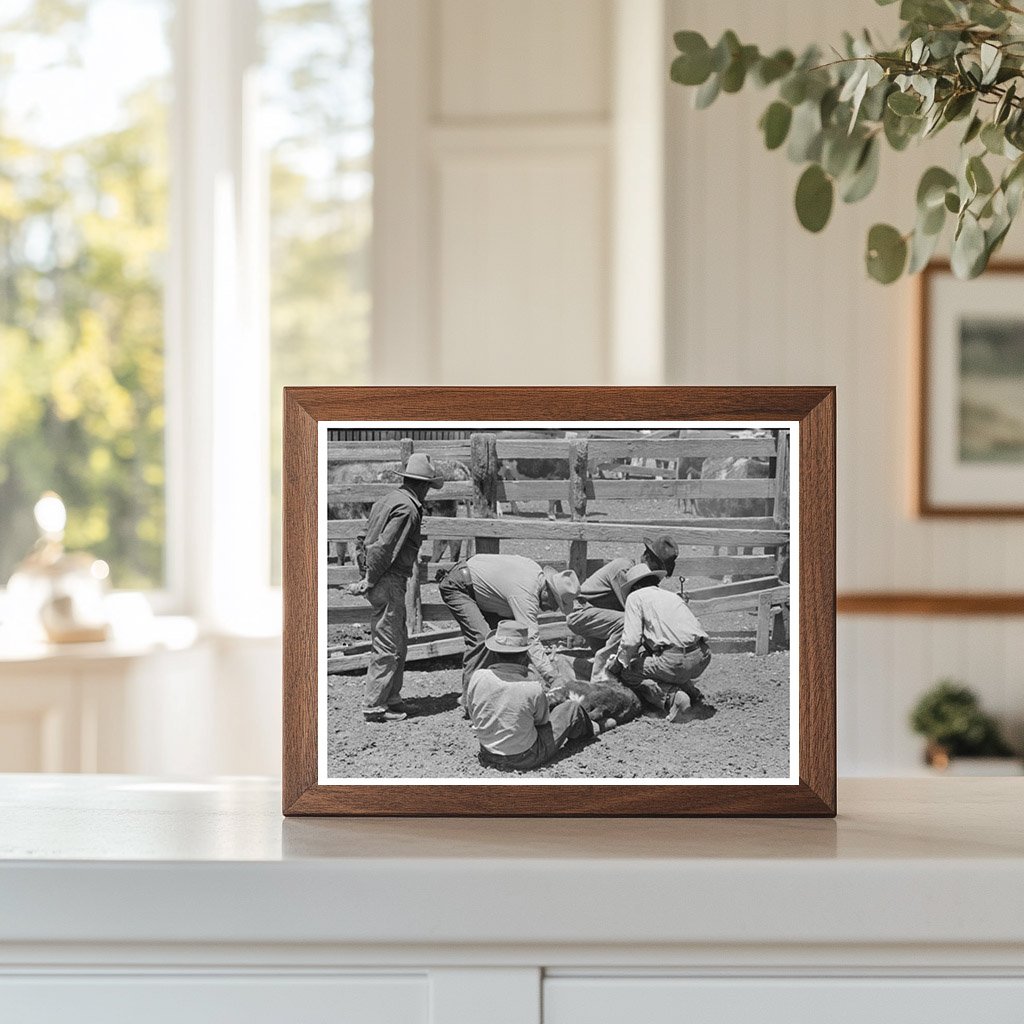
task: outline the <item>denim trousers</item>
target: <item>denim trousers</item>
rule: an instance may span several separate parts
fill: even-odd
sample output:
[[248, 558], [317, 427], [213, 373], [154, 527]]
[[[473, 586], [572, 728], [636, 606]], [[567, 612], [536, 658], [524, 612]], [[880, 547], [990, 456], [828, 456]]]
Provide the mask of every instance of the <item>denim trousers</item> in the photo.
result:
[[379, 582], [368, 590], [366, 595], [371, 605], [371, 647], [370, 660], [365, 679], [364, 706], [367, 710], [379, 711], [399, 703], [403, 679], [408, 640], [406, 609], [407, 578], [388, 573]]
[[475, 669], [481, 647], [489, 632], [497, 626], [500, 616], [482, 611], [476, 601], [468, 569], [463, 562], [452, 569], [439, 585], [440, 596], [459, 626], [465, 643], [465, 652], [463, 662], [463, 699], [465, 697], [469, 679]]
[[567, 625], [572, 632], [586, 639], [596, 651], [591, 672], [591, 682], [611, 682], [605, 668], [617, 652], [624, 626], [624, 610], [597, 607], [586, 603], [578, 604], [567, 618]]
[[680, 648], [669, 648], [658, 654], [651, 654], [642, 650], [636, 660], [622, 672], [621, 682], [635, 691], [647, 705], [664, 711], [669, 697], [678, 690], [684, 691], [694, 703], [702, 699], [700, 692], [691, 682], [706, 670], [711, 660], [711, 654], [705, 645], [685, 654]]

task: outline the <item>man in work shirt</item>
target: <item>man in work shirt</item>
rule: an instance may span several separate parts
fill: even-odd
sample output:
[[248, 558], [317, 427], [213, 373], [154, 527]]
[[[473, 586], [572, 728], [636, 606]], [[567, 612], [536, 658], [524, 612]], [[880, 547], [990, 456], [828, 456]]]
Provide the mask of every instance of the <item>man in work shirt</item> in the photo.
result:
[[608, 672], [636, 692], [647, 705], [665, 712], [669, 721], [679, 721], [691, 705], [703, 703], [703, 696], [692, 682], [704, 672], [711, 660], [707, 633], [679, 595], [658, 587], [665, 573], [653, 571], [644, 566], [637, 566], [627, 572], [622, 589], [626, 598], [623, 631], [616, 657], [609, 663]]
[[531, 671], [527, 652], [530, 643], [528, 626], [523, 622], [503, 621], [483, 641], [485, 654], [480, 667], [473, 671], [467, 688], [467, 709], [480, 746], [479, 759], [482, 764], [507, 770], [529, 771], [550, 760], [561, 746], [570, 740], [587, 738], [599, 734], [600, 726], [591, 720], [578, 701], [568, 700], [551, 710], [542, 684]]
[[374, 503], [369, 515], [365, 540], [366, 577], [348, 588], [349, 593], [365, 595], [371, 604], [371, 653], [365, 681], [363, 718], [370, 722], [400, 721], [408, 716], [400, 696], [407, 648], [406, 592], [409, 579], [415, 570], [422, 541], [421, 529], [423, 502], [428, 490], [442, 487], [442, 482], [427, 454], [415, 453], [410, 456], [404, 469], [402, 486]]
[[[594, 682], [607, 680], [606, 666], [617, 650], [623, 627], [624, 607], [621, 595], [621, 583], [626, 574], [637, 562], [624, 557], [611, 560], [586, 579], [581, 585], [574, 609], [567, 619], [567, 625], [572, 632], [588, 640], [597, 650], [590, 679]], [[643, 537], [645, 549], [642, 555], [642, 563], [652, 570], [662, 570], [669, 576], [673, 571], [678, 551], [677, 546], [670, 536]]]
[[466, 645], [464, 661], [463, 698], [475, 663], [473, 655], [499, 620], [512, 620], [524, 624], [528, 631], [530, 663], [549, 686], [556, 682], [556, 669], [540, 642], [538, 620], [539, 612], [559, 610], [568, 615], [572, 610], [574, 596], [579, 590], [579, 580], [572, 570], [559, 572], [520, 555], [480, 554], [455, 565], [439, 585], [441, 597], [460, 626]]

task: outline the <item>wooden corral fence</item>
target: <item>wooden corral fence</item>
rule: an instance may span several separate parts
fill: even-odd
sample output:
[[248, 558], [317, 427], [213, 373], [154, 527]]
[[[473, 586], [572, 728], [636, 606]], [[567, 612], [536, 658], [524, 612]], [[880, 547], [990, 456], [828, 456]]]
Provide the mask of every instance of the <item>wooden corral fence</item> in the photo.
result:
[[[470, 481], [449, 481], [429, 495], [432, 499], [469, 503], [469, 517], [425, 516], [423, 529], [425, 540], [470, 540], [476, 553], [500, 552], [502, 541], [532, 540], [565, 542], [566, 560], [543, 563], [574, 569], [582, 581], [601, 561], [588, 559], [588, 545], [611, 542], [633, 553], [653, 530], [671, 536], [681, 548], [709, 549], [706, 554], [681, 554], [674, 569], [678, 576], [722, 577], [739, 575], [761, 577], [777, 605], [783, 598], [778, 574], [789, 547], [789, 431], [779, 430], [762, 437], [731, 437], [718, 434], [665, 437], [618, 432], [605, 437], [517, 439], [482, 432], [459, 438], [408, 438], [328, 440], [328, 462], [396, 462], [415, 451], [464, 462], [470, 470]], [[670, 460], [727, 456], [767, 458], [769, 474], [766, 478], [710, 480], [702, 479], [603, 479], [591, 470], [615, 459], [640, 457]], [[683, 517], [661, 520], [599, 522], [587, 519], [588, 502], [673, 497], [700, 499], [764, 499], [771, 514], [753, 517]], [[462, 651], [458, 630], [422, 632], [424, 622], [452, 621], [445, 604], [423, 602], [420, 588], [452, 563], [431, 563], [424, 554], [409, 592], [410, 659]], [[545, 502], [567, 500], [571, 519], [559, 521], [499, 516], [499, 502]], [[520, 459], [554, 460], [567, 466], [565, 479], [504, 479], [501, 464]], [[373, 503], [395, 487], [389, 482], [328, 486], [328, 503]], [[327, 542], [351, 542], [366, 534], [365, 519], [328, 520]], [[329, 597], [328, 622], [368, 622], [368, 605], [344, 605], [339, 594]], [[348, 646], [344, 653], [329, 658], [328, 671], [344, 671], [365, 665], [368, 651]], [[360, 578], [355, 565], [328, 566], [328, 588], [339, 588]], [[542, 619], [542, 635], [564, 635], [564, 621], [552, 614]], [[712, 603], [717, 596], [710, 587], [703, 601]], [[767, 651], [767, 635], [756, 644]], [[747, 599], [757, 608], [758, 593]]]

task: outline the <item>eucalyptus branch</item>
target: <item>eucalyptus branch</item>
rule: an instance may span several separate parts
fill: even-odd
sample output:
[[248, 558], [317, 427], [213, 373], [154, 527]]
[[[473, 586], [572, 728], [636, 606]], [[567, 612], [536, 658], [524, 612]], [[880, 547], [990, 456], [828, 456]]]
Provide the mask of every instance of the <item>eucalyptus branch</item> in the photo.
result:
[[1024, 46], [1024, 40], [1010, 15], [1024, 16], [1024, 10], [1008, 0], [992, 0], [989, 8], [973, 3], [968, 21], [962, 0], [902, 0], [900, 42], [889, 51], [874, 46], [867, 34], [856, 40], [848, 34], [843, 49], [831, 48], [837, 59], [822, 62], [817, 47], [797, 58], [789, 49], [766, 54], [727, 31], [713, 47], [697, 32], [683, 31], [674, 36], [679, 54], [672, 63], [671, 78], [682, 85], [697, 87], [696, 105], [703, 110], [721, 94], [740, 91], [750, 80], [777, 93], [758, 122], [768, 150], [784, 147], [790, 160], [805, 167], [796, 187], [795, 206], [799, 222], [813, 233], [822, 230], [830, 219], [837, 193], [846, 203], [859, 202], [873, 190], [880, 172], [879, 152], [884, 143], [898, 152], [960, 120], [965, 126], [956, 168], [930, 167], [917, 188], [914, 228], [904, 231], [878, 223], [868, 233], [866, 259], [868, 273], [883, 284], [923, 268], [934, 253], [948, 219], [955, 222], [951, 266], [961, 278], [981, 274], [1024, 202]]

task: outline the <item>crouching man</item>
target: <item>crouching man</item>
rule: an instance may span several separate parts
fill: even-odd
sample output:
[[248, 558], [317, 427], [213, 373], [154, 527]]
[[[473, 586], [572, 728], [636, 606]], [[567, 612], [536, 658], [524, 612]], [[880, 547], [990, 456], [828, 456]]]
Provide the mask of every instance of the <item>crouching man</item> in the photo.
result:
[[[621, 593], [622, 581], [626, 574], [636, 563], [633, 559], [622, 557], [610, 561], [591, 575], [581, 584], [574, 608], [567, 618], [567, 625], [572, 632], [585, 639], [595, 651], [591, 682], [608, 682], [607, 665], [616, 653], [621, 639], [624, 621], [624, 599]], [[642, 563], [652, 570], [663, 570], [668, 575], [672, 574], [678, 553], [676, 544], [668, 535], [654, 537], [645, 537]]]
[[696, 617], [679, 595], [658, 587], [665, 573], [637, 565], [627, 573], [622, 585], [625, 602], [623, 632], [616, 657], [609, 663], [608, 672], [636, 692], [645, 704], [664, 713], [670, 721], [679, 721], [692, 705], [703, 703], [703, 696], [692, 682], [706, 670], [711, 660], [707, 634]]
[[568, 616], [572, 611], [574, 598], [580, 588], [576, 573], [570, 570], [558, 572], [523, 556], [500, 554], [479, 554], [455, 565], [439, 585], [439, 593], [462, 631], [466, 647], [463, 665], [463, 696], [482, 652], [481, 644], [488, 633], [500, 620], [514, 620], [527, 628], [530, 658], [536, 672], [548, 686], [558, 680], [557, 670], [540, 641], [538, 618], [542, 611], [559, 611]]
[[467, 693], [467, 709], [480, 746], [479, 759], [482, 765], [513, 771], [530, 771], [549, 761], [566, 742], [596, 736], [600, 730], [577, 701], [567, 701], [549, 711], [547, 696], [541, 682], [530, 670], [528, 653], [530, 642], [527, 624], [515, 621], [502, 621], [483, 641], [487, 654], [470, 677]]

